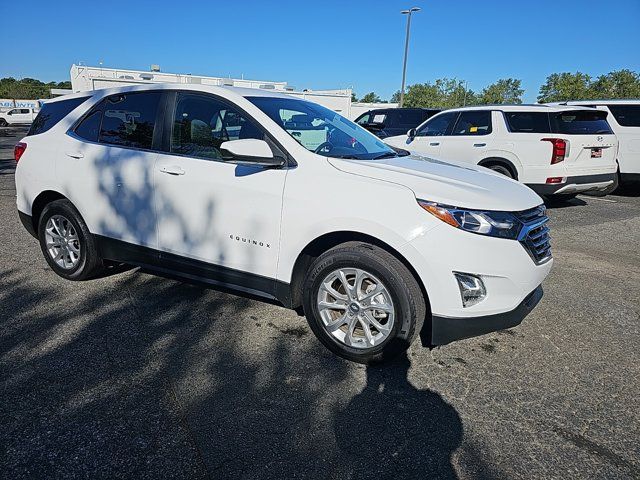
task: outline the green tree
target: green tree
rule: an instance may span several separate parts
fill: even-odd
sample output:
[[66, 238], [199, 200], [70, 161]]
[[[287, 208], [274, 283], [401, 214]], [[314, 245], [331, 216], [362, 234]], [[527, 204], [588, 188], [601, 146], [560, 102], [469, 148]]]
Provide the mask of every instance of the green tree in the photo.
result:
[[593, 98], [592, 83], [590, 75], [579, 72], [573, 73], [555, 73], [548, 76], [545, 83], [540, 88], [539, 94], [537, 98], [540, 103], [565, 101], [570, 100], [585, 100]]
[[63, 82], [50, 82], [46, 84], [39, 80], [30, 78], [26, 78], [18, 80], [12, 77], [0, 78], [0, 98], [21, 99], [39, 99], [51, 97], [50, 88], [71, 88], [71, 82], [67, 81]]
[[521, 104], [524, 91], [521, 87], [521, 80], [510, 78], [505, 79], [500, 79], [483, 89], [483, 90], [478, 97], [478, 102], [481, 104]]
[[390, 100], [391, 103], [399, 103], [400, 97], [400, 92], [399, 90], [395, 92], [394, 92]]
[[640, 74], [627, 69], [623, 69], [599, 76], [593, 83], [591, 89], [593, 98], [610, 99], [635, 98], [640, 98]]
[[376, 94], [373, 92], [369, 92], [360, 99], [359, 101], [365, 103], [379, 103], [382, 101], [380, 97]]
[[410, 85], [405, 94], [403, 106], [408, 107], [447, 108], [452, 108], [467, 105], [473, 105], [478, 103], [477, 95], [471, 90], [466, 87], [466, 82], [462, 80], [443, 78], [437, 80], [433, 83], [428, 82], [426, 83]]
[[352, 91], [351, 96], [351, 102], [357, 102], [357, 98], [355, 92]]

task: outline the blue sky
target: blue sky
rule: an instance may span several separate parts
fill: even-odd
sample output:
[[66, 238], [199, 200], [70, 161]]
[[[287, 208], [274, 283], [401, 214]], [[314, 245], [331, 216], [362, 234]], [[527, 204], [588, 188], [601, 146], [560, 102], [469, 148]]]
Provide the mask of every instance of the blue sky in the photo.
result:
[[1, 0], [0, 7], [4, 28], [0, 29], [0, 76], [33, 77], [46, 81], [69, 80], [69, 66], [75, 62], [121, 68], [148, 69], [153, 62], [161, 65], [163, 71], [183, 73], [286, 81], [298, 88], [352, 88], [360, 95], [373, 90], [386, 99], [400, 87], [406, 18], [398, 11], [416, 4], [424, 9], [413, 17], [407, 80], [409, 84], [430, 81], [443, 76], [467, 80], [470, 88], [478, 90], [499, 78], [513, 77], [522, 79], [526, 101], [534, 101], [540, 85], [550, 73], [579, 70], [594, 76], [624, 67], [640, 72], [640, 0], [531, 0], [463, 0], [359, 1], [317, 0], [313, 2], [267, 1], [106, 1], [61, 2]]

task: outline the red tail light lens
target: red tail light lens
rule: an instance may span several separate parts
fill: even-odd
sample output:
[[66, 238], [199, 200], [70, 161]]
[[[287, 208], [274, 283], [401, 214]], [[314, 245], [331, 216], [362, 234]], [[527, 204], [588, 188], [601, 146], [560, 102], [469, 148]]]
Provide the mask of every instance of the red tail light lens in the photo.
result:
[[14, 158], [16, 162], [17, 164], [26, 150], [27, 146], [27, 144], [22, 142], [20, 142], [15, 145], [14, 150]]
[[551, 164], [556, 164], [564, 161], [567, 150], [567, 144], [564, 139], [556, 138], [543, 138], [542, 141], [546, 141], [551, 142], [553, 147], [551, 159]]

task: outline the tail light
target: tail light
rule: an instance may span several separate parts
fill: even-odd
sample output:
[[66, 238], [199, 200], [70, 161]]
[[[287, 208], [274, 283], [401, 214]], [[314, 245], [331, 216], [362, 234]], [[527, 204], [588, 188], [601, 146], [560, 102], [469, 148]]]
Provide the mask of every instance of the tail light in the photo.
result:
[[18, 163], [20, 159], [26, 150], [27, 146], [27, 144], [22, 142], [20, 142], [15, 145], [14, 150], [14, 158], [16, 163]]
[[556, 164], [564, 161], [567, 151], [567, 143], [564, 139], [556, 138], [543, 138], [542, 141], [547, 141], [552, 143], [553, 149], [551, 159], [551, 165]]

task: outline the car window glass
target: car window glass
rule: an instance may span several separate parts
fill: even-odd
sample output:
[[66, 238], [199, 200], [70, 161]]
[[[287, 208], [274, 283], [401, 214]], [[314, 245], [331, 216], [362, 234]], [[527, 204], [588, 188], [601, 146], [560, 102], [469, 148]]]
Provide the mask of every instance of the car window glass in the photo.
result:
[[483, 110], [479, 111], [467, 111], [461, 112], [455, 125], [452, 132], [452, 135], [469, 135], [473, 136], [480, 135], [486, 135], [492, 132], [491, 123], [491, 111], [487, 110]]
[[82, 138], [90, 141], [97, 142], [100, 130], [100, 125], [102, 118], [102, 110], [101, 106], [105, 103], [103, 101], [99, 106], [94, 108], [80, 123], [75, 130], [76, 135]]
[[434, 117], [431, 119], [418, 130], [417, 136], [440, 136], [447, 135], [453, 122], [457, 116], [459, 112], [447, 112]]
[[609, 110], [610, 110], [618, 124], [622, 126], [629, 127], [640, 127], [640, 105], [608, 105]]
[[146, 149], [151, 149], [155, 122], [161, 94], [160, 92], [145, 92], [141, 93], [131, 93], [115, 95], [108, 98], [104, 104], [102, 120], [99, 137], [99, 142], [118, 146]]
[[550, 133], [549, 114], [545, 112], [503, 112], [510, 131], [513, 133]]
[[45, 103], [35, 119], [27, 135], [29, 136], [44, 133], [50, 129], [79, 105], [87, 100], [90, 97], [87, 96], [81, 97], [49, 103]]
[[554, 132], [558, 133], [579, 135], [584, 134], [612, 134], [611, 129], [606, 119], [607, 112], [595, 110], [577, 110], [575, 111], [565, 111], [551, 115], [552, 128]]
[[368, 113], [366, 113], [358, 118], [356, 121], [356, 123], [360, 124], [360, 125], [368, 123], [371, 115]]
[[422, 121], [422, 112], [419, 110], [398, 110], [397, 121], [397, 126], [403, 128], [409, 129], [414, 128], [419, 125]]
[[28, 114], [30, 113], [29, 109], [21, 109], [21, 113], [24, 114]]
[[251, 121], [247, 119], [235, 109], [215, 98], [200, 95], [182, 94], [178, 95], [171, 139], [171, 152], [200, 158], [213, 159], [222, 159], [220, 145], [226, 141], [242, 139], [265, 139], [264, 133]]
[[386, 114], [377, 114], [373, 116], [372, 123], [377, 123], [384, 124], [387, 116]]

